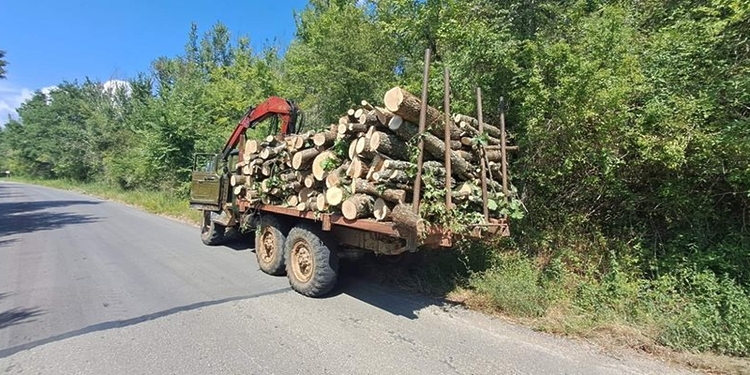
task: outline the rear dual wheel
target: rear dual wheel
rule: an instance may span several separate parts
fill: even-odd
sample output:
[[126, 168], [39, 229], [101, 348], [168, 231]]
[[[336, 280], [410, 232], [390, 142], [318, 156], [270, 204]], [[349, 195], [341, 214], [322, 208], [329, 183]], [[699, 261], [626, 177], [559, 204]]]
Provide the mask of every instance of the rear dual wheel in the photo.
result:
[[289, 232], [288, 225], [276, 216], [270, 215], [262, 215], [260, 219], [259, 228], [255, 238], [255, 251], [258, 264], [260, 269], [264, 272], [271, 275], [283, 275], [286, 269], [284, 259], [284, 248], [287, 238], [287, 233]]
[[287, 276], [293, 289], [301, 294], [312, 297], [320, 297], [331, 291], [335, 285], [338, 276], [339, 260], [334, 250], [333, 243], [326, 235], [312, 225], [301, 224], [291, 229], [286, 239], [285, 254]]

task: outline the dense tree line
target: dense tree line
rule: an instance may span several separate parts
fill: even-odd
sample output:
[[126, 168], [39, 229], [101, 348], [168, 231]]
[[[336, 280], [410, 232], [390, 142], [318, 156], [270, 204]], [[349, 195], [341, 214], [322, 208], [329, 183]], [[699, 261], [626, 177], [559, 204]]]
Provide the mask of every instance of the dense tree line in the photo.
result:
[[424, 49], [431, 48], [434, 54], [430, 94], [435, 107], [442, 101], [442, 67], [452, 71], [453, 110], [475, 113], [474, 87], [481, 86], [485, 93], [485, 118], [496, 122], [500, 95], [507, 97], [509, 128], [521, 149], [509, 168], [530, 214], [514, 227], [514, 246], [547, 262], [560, 261], [572, 272], [608, 275], [614, 263], [647, 280], [676, 274], [708, 272], [746, 289], [750, 288], [750, 56], [750, 2], [717, 0], [700, 1], [518, 0], [382, 0], [363, 3], [355, 0], [312, 0], [297, 16], [297, 35], [283, 55], [275, 46], [253, 52], [246, 37], [233, 42], [228, 29], [220, 23], [201, 36], [193, 25], [182, 56], [156, 58], [150, 70], [132, 79], [128, 90], [105, 91], [98, 82], [64, 82], [48, 94], [38, 92], [18, 109], [19, 120], [10, 120], [0, 134], [1, 167], [38, 177], [107, 181], [127, 189], [165, 189], [185, 194], [193, 153], [216, 151], [246, 108], [272, 94], [294, 99], [306, 112], [307, 126], [325, 126], [361, 99], [379, 103], [385, 90], [397, 84], [419, 93]]

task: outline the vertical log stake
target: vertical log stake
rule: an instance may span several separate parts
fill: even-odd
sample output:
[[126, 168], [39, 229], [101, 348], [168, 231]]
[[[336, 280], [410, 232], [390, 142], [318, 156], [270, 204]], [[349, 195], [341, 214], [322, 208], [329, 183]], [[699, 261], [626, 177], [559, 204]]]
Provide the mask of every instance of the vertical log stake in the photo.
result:
[[[487, 166], [486, 165], [486, 159], [483, 145], [481, 145], [479, 150], [481, 155], [481, 177], [480, 175], [483, 207], [483, 212], [485, 220], [485, 224], [489, 222], [488, 199], [488, 195], [486, 175]], [[482, 95], [481, 88], [477, 87], [476, 91], [477, 99], [477, 107], [478, 131], [480, 135], [484, 133], [482, 101]]]
[[504, 197], [506, 202], [508, 201], [508, 187], [507, 164], [507, 151], [506, 147], [507, 139], [505, 128], [505, 106], [504, 99], [501, 95], [500, 102], [500, 114], [501, 138], [500, 142], [501, 146], [502, 178], [502, 185]]
[[445, 200], [447, 209], [452, 209], [452, 189], [451, 178], [452, 174], [451, 167], [451, 155], [452, 151], [449, 145], [451, 140], [450, 125], [451, 118], [450, 115], [450, 75], [449, 70], [446, 66], [444, 69], [444, 109], [445, 115], [444, 122], [445, 162], [445, 170], [446, 168], [445, 181], [446, 196]]
[[431, 55], [431, 51], [429, 48], [425, 50], [424, 67], [421, 102], [419, 121], [417, 168], [417, 174], [413, 186], [413, 211], [418, 214], [419, 213], [422, 176], [423, 163], [424, 143], [422, 136], [425, 131], [426, 125], [427, 104], [428, 96], [429, 70]]

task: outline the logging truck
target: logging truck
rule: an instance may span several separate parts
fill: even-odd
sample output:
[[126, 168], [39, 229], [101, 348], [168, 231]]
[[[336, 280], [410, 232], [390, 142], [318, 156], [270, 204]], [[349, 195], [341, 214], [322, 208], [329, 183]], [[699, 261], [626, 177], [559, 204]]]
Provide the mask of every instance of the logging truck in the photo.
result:
[[[275, 96], [248, 110], [218, 154], [197, 154], [194, 159], [190, 195], [190, 207], [202, 211], [201, 239], [205, 245], [222, 245], [231, 230], [254, 233], [256, 257], [260, 270], [271, 275], [286, 275], [293, 289], [303, 295], [315, 297], [328, 293], [336, 283], [340, 258], [371, 252], [381, 255], [392, 256], [425, 248], [451, 247], [457, 236], [509, 235], [507, 219], [488, 210], [488, 193], [507, 194], [504, 121], [501, 127], [483, 124], [482, 120], [460, 115], [446, 116], [404, 90], [395, 88], [386, 93], [384, 107], [374, 106], [362, 100], [361, 107], [349, 110], [334, 124], [322, 131], [304, 133], [296, 124], [301, 111], [291, 102]], [[422, 192], [436, 187], [445, 189], [446, 206], [453, 210], [467, 210], [481, 219], [462, 233], [455, 233], [420, 216], [420, 204], [425, 198]], [[249, 136], [247, 131], [263, 121], [268, 134]], [[480, 147], [472, 139], [488, 133]], [[428, 174], [437, 185], [426, 186]], [[411, 154], [416, 147], [417, 157]]]

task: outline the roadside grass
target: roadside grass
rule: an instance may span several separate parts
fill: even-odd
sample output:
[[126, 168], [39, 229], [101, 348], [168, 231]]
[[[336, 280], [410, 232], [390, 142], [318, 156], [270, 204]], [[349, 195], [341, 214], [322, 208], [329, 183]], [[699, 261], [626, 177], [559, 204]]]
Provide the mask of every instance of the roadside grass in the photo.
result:
[[[448, 301], [490, 314], [497, 315], [538, 330], [594, 342], [613, 352], [629, 348], [645, 352], [662, 359], [714, 373], [750, 374], [750, 297], [747, 291], [732, 280], [704, 271], [680, 269], [653, 279], [646, 279], [616, 261], [617, 257], [611, 256], [606, 267], [585, 266], [562, 251], [555, 256], [521, 253], [515, 244], [497, 240], [489, 244], [462, 243], [452, 250], [425, 251], [403, 257], [399, 262], [383, 261], [381, 256], [356, 267], [366, 278], [412, 291], [442, 297]], [[79, 192], [139, 207], [147, 211], [195, 224], [201, 219], [199, 213], [189, 209], [185, 198], [164, 192], [139, 190], [126, 191], [101, 183], [84, 183], [61, 180], [42, 180], [15, 178], [11, 180]]]
[[144, 190], [125, 190], [100, 182], [93, 182], [85, 183], [68, 180], [44, 180], [19, 177], [12, 177], [9, 181], [23, 182], [60, 189], [73, 191], [138, 207], [152, 213], [159, 214], [192, 224], [199, 225], [201, 218], [199, 212], [189, 208], [186, 198], [167, 192]]

